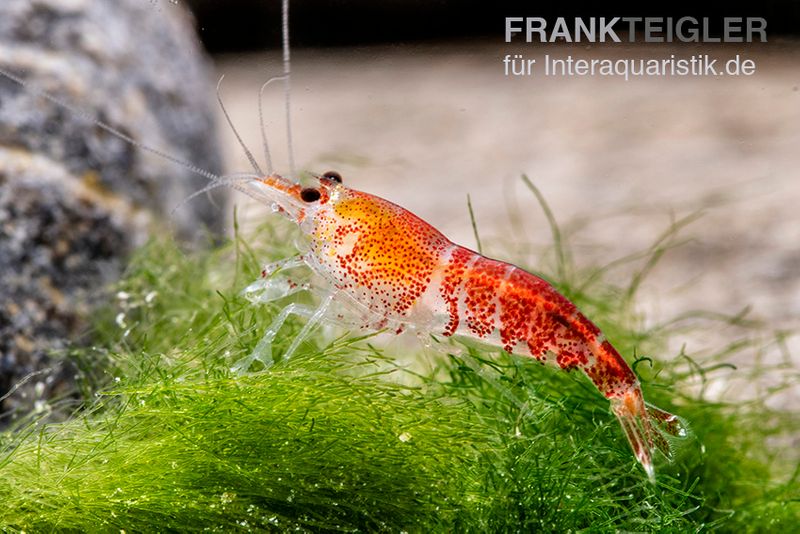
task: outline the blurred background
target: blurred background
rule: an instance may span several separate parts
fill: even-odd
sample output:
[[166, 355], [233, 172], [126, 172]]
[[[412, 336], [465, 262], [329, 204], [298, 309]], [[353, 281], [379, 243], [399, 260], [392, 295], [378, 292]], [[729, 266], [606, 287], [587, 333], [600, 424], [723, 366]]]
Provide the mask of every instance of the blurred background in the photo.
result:
[[[519, 178], [524, 172], [537, 184], [570, 235], [578, 265], [603, 264], [648, 248], [675, 221], [694, 212], [703, 215], [682, 232], [687, 243], [669, 252], [644, 283], [640, 300], [649, 320], [656, 324], [691, 310], [706, 309], [735, 315], [749, 306], [751, 315], [776, 328], [795, 329], [800, 318], [800, 150], [800, 77], [799, 8], [797, 2], [735, 2], [706, 9], [679, 2], [634, 8], [604, 3], [602, 9], [583, 1], [557, 8], [521, 2], [412, 2], [305, 1], [292, 4], [293, 80], [293, 122], [297, 161], [302, 168], [318, 171], [337, 169], [350, 186], [386, 197], [417, 213], [460, 243], [475, 247], [465, 198], [471, 196], [484, 248], [493, 256], [535, 266], [547, 261], [541, 255], [552, 240], [543, 214]], [[280, 72], [278, 2], [210, 2], [192, 1], [201, 37], [212, 54], [218, 76], [224, 74], [223, 96], [237, 127], [255, 152], [260, 152], [256, 98], [261, 83]], [[635, 16], [710, 16], [717, 26], [723, 16], [762, 16], [768, 20], [768, 44], [504, 44], [504, 16]], [[629, 80], [588, 76], [504, 77], [502, 57], [517, 53], [541, 63], [546, 53], [554, 57], [658, 59], [706, 54], [723, 62], [738, 55], [755, 61], [757, 72], [750, 77], [642, 77]], [[264, 99], [278, 168], [286, 171], [281, 89], [275, 86]], [[222, 129], [227, 165], [240, 171], [249, 168], [232, 135]], [[730, 336], [730, 332], [709, 331], [707, 339], [690, 339], [688, 351]], [[611, 277], [624, 284], [641, 265], [633, 263], [612, 271]], [[248, 207], [244, 213], [258, 221], [267, 216], [262, 207]]]

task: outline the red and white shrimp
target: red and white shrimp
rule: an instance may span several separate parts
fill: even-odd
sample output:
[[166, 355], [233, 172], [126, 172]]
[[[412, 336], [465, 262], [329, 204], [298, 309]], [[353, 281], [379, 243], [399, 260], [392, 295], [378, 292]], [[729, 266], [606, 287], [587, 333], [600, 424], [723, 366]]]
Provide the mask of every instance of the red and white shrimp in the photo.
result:
[[[567, 370], [580, 369], [610, 402], [636, 456], [651, 480], [655, 480], [652, 455], [656, 448], [669, 457], [669, 445], [662, 432], [681, 437], [686, 433], [677, 416], [646, 405], [635, 373], [597, 327], [569, 301], [544, 280], [516, 266], [487, 257], [451, 242], [437, 229], [405, 209], [382, 198], [346, 187], [336, 171], [319, 176], [316, 187], [305, 187], [274, 174], [247, 183], [248, 194], [267, 203], [298, 225], [308, 246], [299, 257], [266, 267], [263, 278], [245, 290], [254, 300], [271, 300], [302, 288], [276, 272], [297, 265], [307, 265], [326, 282], [321, 306], [315, 310], [293, 304], [282, 312], [253, 356], [269, 360], [272, 355], [264, 353], [287, 314], [297, 313], [310, 319], [288, 352], [293, 351], [302, 338], [321, 319], [332, 300], [346, 304], [372, 328], [399, 332], [408, 329], [436, 335], [471, 338]], [[240, 368], [248, 367], [252, 359], [242, 362]]]

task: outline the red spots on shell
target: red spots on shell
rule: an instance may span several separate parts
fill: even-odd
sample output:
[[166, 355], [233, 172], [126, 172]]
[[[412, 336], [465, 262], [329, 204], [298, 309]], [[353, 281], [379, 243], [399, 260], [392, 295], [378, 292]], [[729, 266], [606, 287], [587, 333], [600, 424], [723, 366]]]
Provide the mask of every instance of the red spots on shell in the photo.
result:
[[576, 312], [575, 307], [557, 292], [544, 280], [516, 267], [512, 267], [505, 279], [499, 299], [501, 309], [500, 316], [500, 339], [505, 349], [511, 352], [518, 343], [523, 343], [530, 355], [541, 361], [546, 361], [548, 351], [557, 355], [569, 351], [575, 356], [569, 359], [556, 359], [557, 363], [570, 367], [589, 361], [585, 348], [581, 346], [581, 340], [571, 328], [570, 319]]
[[570, 371], [586, 364], [588, 360], [587, 356], [581, 352], [574, 352], [567, 350], [561, 350], [556, 357], [556, 362], [563, 370]]
[[528, 273], [517, 268], [513, 268], [506, 277], [502, 293], [499, 299], [501, 308], [500, 319], [501, 328], [500, 333], [501, 342], [507, 352], [513, 352], [515, 345], [524, 341], [532, 356], [543, 359], [547, 345], [541, 335], [531, 335], [535, 332], [542, 331], [541, 318], [537, 312], [537, 295], [547, 288], [546, 283]]
[[447, 311], [449, 315], [449, 320], [442, 334], [449, 337], [454, 334], [460, 323], [458, 304], [458, 298], [459, 292], [464, 282], [464, 277], [468, 264], [476, 259], [476, 254], [470, 250], [460, 247], [454, 247], [450, 258], [445, 270], [439, 291], [447, 306]]
[[445, 336], [459, 333], [483, 339], [496, 334], [499, 338], [499, 343], [507, 352], [532, 356], [542, 363], [550, 361], [565, 370], [579, 369], [586, 373], [602, 393], [609, 398], [622, 395], [636, 385], [636, 378], [627, 364], [607, 341], [601, 341], [599, 328], [583, 315], [571, 302], [561, 295], [548, 283], [532, 274], [508, 264], [479, 256], [475, 253], [461, 247], [454, 249], [445, 270], [439, 293], [444, 300], [449, 320], [444, 330]]
[[497, 310], [497, 297], [506, 272], [510, 266], [505, 263], [479, 256], [466, 274], [466, 281], [464, 286], [466, 313], [466, 323], [469, 329], [477, 336], [483, 338], [489, 336], [496, 328], [495, 314]]
[[343, 190], [343, 197], [332, 203], [332, 213], [320, 215], [316, 220], [315, 233], [330, 238], [311, 245], [317, 247], [314, 254], [328, 262], [337, 287], [348, 291], [358, 300], [377, 313], [396, 316], [406, 314], [430, 285], [434, 269], [440, 264], [442, 254], [451, 244], [443, 235], [430, 225], [404, 209], [378, 197], [352, 190]]
[[586, 317], [580, 313], [578, 313], [571, 325], [571, 327], [579, 332], [588, 339], [595, 341], [601, 333], [600, 329]]
[[608, 398], [622, 397], [637, 385], [637, 379], [625, 361], [608, 341], [604, 341], [598, 351], [598, 356], [594, 365], [586, 369], [586, 373], [600, 391]]
[[536, 360], [543, 364], [547, 362], [547, 352], [543, 344], [540, 340], [534, 339], [526, 342], [526, 344], [530, 353]]

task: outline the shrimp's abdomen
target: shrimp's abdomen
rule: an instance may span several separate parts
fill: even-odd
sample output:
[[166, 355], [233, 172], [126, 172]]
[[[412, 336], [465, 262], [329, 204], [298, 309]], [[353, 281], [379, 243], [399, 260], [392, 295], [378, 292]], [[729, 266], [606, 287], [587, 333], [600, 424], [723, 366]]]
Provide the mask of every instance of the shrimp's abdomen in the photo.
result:
[[467, 249], [456, 247], [451, 253], [439, 286], [439, 291], [448, 320], [441, 334], [469, 337], [501, 347], [510, 353], [532, 357], [543, 363], [556, 365], [565, 370], [579, 369], [584, 372], [607, 398], [621, 397], [638, 386], [636, 378], [628, 365], [593, 323], [589, 320], [569, 301], [544, 280], [513, 265], [484, 257]]

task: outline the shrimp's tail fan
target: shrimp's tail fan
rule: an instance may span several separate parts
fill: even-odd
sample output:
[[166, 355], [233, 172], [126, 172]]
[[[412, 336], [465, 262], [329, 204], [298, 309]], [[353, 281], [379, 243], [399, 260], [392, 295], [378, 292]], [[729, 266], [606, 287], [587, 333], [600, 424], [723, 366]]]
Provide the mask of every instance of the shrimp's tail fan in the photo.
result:
[[654, 451], [659, 451], [669, 462], [673, 459], [676, 441], [689, 437], [689, 431], [686, 422], [679, 417], [649, 404], [645, 403], [641, 392], [638, 388], [620, 397], [611, 400], [611, 407], [622, 427], [637, 460], [642, 466], [651, 482], [655, 484], [655, 469], [653, 463]]

